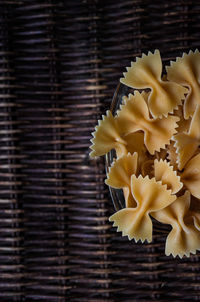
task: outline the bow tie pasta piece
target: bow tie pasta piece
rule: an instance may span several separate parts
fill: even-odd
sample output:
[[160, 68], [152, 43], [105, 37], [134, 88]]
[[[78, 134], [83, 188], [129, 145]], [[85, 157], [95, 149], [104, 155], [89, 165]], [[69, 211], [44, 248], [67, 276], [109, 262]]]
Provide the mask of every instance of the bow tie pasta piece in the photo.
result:
[[200, 154], [198, 154], [190, 160], [188, 162], [185, 167], [183, 172], [181, 174], [181, 180], [193, 196], [200, 199]]
[[194, 155], [200, 144], [200, 105], [197, 105], [193, 116], [191, 121], [190, 126], [188, 133], [179, 133], [174, 136], [173, 139], [175, 142], [175, 146], [177, 150], [177, 155], [178, 153], [177, 160], [178, 167], [181, 171], [183, 169], [185, 165], [188, 161]]
[[102, 117], [103, 119], [98, 121], [98, 126], [95, 127], [95, 132], [92, 133], [92, 134], [94, 138], [90, 141], [94, 144], [89, 148], [93, 150], [90, 154], [91, 157], [94, 157], [104, 155], [110, 151], [111, 149], [115, 149], [117, 153], [118, 156], [120, 156], [127, 153], [126, 146], [126, 142], [121, 138], [117, 124], [115, 119], [110, 111], [106, 111], [107, 115]]
[[149, 153], [153, 155], [156, 151], [160, 151], [161, 148], [165, 148], [165, 144], [169, 144], [171, 138], [176, 132], [177, 123], [180, 119], [178, 117], [174, 116], [163, 117], [162, 119], [152, 119], [149, 117], [149, 113], [147, 105], [143, 97], [140, 93], [136, 91], [134, 95], [130, 94], [128, 98], [126, 98], [124, 105], [121, 105], [120, 110], [117, 111], [117, 115], [116, 119], [119, 127], [123, 134], [127, 134], [135, 132], [139, 130], [144, 131], [144, 142]]
[[180, 103], [181, 105], [181, 100], [185, 98], [185, 94], [187, 93], [187, 89], [178, 84], [173, 82], [163, 81], [161, 78], [162, 68], [162, 64], [159, 50], [155, 50], [154, 55], [150, 52], [146, 55], [142, 54], [142, 58], [137, 58], [135, 62], [131, 62], [131, 67], [127, 67], [127, 72], [123, 73], [124, 77], [120, 79], [121, 83], [122, 83], [132, 88], [142, 89], [149, 88], [152, 90], [148, 99], [149, 108], [152, 115], [155, 118], [159, 117], [163, 115], [166, 116], [174, 110]]
[[118, 189], [123, 188], [125, 200], [126, 202], [126, 207], [135, 207], [136, 203], [131, 193], [131, 175], [137, 173], [137, 165], [138, 155], [139, 154], [135, 153], [133, 155], [129, 154], [121, 157], [115, 161], [114, 161], [112, 165], [109, 169], [109, 172], [105, 181], [106, 184], [114, 188]]
[[149, 179], [148, 175], [144, 178], [140, 175], [138, 178], [134, 175], [132, 175], [131, 180], [131, 187], [132, 193], [137, 204], [137, 208], [125, 208], [117, 212], [110, 217], [110, 221], [114, 222], [113, 225], [118, 227], [118, 231], [122, 231], [122, 235], [124, 236], [128, 235], [129, 239], [130, 240], [134, 238], [136, 242], [139, 240], [143, 241], [147, 240], [148, 242], [152, 242], [152, 222], [149, 213], [157, 211], [171, 204], [176, 198], [175, 196], [171, 194], [171, 190], [167, 190], [166, 185], [162, 185], [160, 182], [156, 182], [155, 178]]
[[181, 258], [185, 255], [188, 256], [192, 253], [196, 254], [196, 250], [200, 250], [200, 235], [199, 230], [195, 227], [194, 223], [188, 223], [186, 218], [189, 210], [190, 202], [190, 193], [186, 190], [185, 194], [177, 198], [172, 204], [165, 208], [152, 214], [155, 219], [162, 223], [169, 224], [172, 226], [172, 229], [168, 236], [166, 241], [165, 252], [167, 256], [171, 254], [175, 257], [178, 256]]
[[196, 52], [190, 51], [189, 54], [184, 53], [182, 57], [181, 58], [177, 58], [176, 62], [171, 61], [171, 62], [170, 66], [166, 67], [167, 73], [167, 78], [172, 81], [174, 81], [189, 88], [188, 94], [185, 101], [184, 106], [184, 115], [186, 119], [193, 115], [194, 112], [197, 104], [199, 104], [200, 106], [200, 83], [199, 85], [200, 77], [200, 54], [198, 50], [194, 51]]
[[173, 166], [169, 166], [171, 165], [165, 160], [160, 159], [159, 162], [156, 158], [154, 161], [154, 173], [156, 181], [161, 181], [162, 183], [167, 185], [167, 189], [171, 189], [172, 193], [173, 194], [177, 193], [183, 187], [183, 183], [180, 180], [180, 176], [177, 176], [177, 172], [173, 170]]

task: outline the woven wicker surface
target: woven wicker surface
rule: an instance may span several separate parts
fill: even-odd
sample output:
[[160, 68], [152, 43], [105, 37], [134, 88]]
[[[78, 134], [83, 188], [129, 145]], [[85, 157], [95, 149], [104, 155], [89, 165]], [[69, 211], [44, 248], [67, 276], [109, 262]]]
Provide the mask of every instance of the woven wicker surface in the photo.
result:
[[190, 49], [200, 48], [200, 1], [178, 0], [170, 1], [116, 0], [0, 0], [0, 214], [0, 301], [67, 301], [71, 302], [158, 301], [200, 301], [199, 260], [200, 253], [188, 259], [179, 260], [164, 256], [165, 233], [156, 229], [153, 243], [148, 245], [136, 244], [122, 237], [108, 222], [108, 218], [114, 211], [107, 187], [104, 184], [105, 173], [103, 158], [96, 161], [89, 159], [89, 139], [97, 120], [110, 105], [112, 96], [125, 66], [129, 64], [132, 58], [148, 50], [159, 48], [163, 57], [167, 61]]

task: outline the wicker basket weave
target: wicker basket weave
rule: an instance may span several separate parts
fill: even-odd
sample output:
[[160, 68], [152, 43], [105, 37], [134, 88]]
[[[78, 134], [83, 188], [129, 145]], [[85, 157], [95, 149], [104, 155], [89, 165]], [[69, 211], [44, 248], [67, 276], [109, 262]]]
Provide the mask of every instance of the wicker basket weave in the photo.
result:
[[105, 173], [103, 158], [96, 161], [89, 159], [89, 139], [98, 119], [110, 105], [112, 96], [118, 80], [125, 68], [136, 55], [159, 48], [163, 58], [167, 62], [189, 49], [200, 48], [200, 1], [196, 0], [152, 1], [139, 0], [0, 0], [0, 209], [0, 301], [28, 301], [108, 302], [121, 301], [125, 302], [140, 301], [200, 301], [199, 254], [182, 260], [164, 256], [165, 233], [156, 228], [153, 243], [148, 245], [135, 244], [121, 237], [107, 220], [114, 211], [107, 188], [104, 184]]

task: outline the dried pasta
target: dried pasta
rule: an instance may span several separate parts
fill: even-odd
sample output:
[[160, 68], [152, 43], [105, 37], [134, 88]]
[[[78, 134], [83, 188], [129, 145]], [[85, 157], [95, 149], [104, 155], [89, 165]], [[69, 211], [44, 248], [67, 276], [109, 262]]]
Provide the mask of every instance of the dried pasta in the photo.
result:
[[105, 183], [115, 189], [122, 189], [125, 201], [124, 207], [112, 215], [109, 220], [117, 227], [117, 231], [121, 231], [123, 236], [127, 236], [131, 239], [151, 242], [153, 225], [151, 217], [162, 223], [171, 225], [172, 228], [166, 239], [165, 252], [167, 256], [179, 257], [188, 256], [200, 250], [200, 81], [200, 55], [199, 51], [191, 52], [178, 59], [167, 68], [167, 74], [161, 76], [162, 72], [162, 64], [160, 54], [158, 50], [153, 53], [149, 53], [139, 58], [129, 67], [121, 80], [122, 83], [131, 88], [141, 89], [133, 91], [127, 88], [128, 92], [122, 99], [120, 107], [115, 116], [109, 111], [102, 117], [92, 134], [93, 136], [90, 157], [103, 155], [115, 149], [116, 157], [108, 171]]
[[181, 175], [181, 180], [187, 188], [191, 193], [194, 196], [199, 199], [200, 199], [200, 152], [199, 154], [192, 158], [186, 165], [183, 172], [179, 175]]
[[127, 153], [131, 153], [132, 154], [135, 152], [137, 152], [139, 156], [139, 161], [144, 159], [146, 157], [147, 151], [147, 150], [144, 144], [144, 133], [142, 132], [135, 132], [127, 135], [123, 136], [123, 139], [126, 143], [126, 147]]
[[193, 116], [190, 125], [189, 131], [186, 134], [185, 132], [176, 134], [173, 138], [175, 142], [175, 146], [177, 150], [177, 155], [178, 153], [177, 160], [178, 167], [181, 171], [183, 169], [185, 165], [188, 161], [195, 153], [197, 149], [200, 144], [200, 105], [197, 105]]
[[95, 127], [95, 131], [92, 133], [93, 137], [91, 140], [92, 144], [90, 147], [91, 150], [90, 155], [91, 158], [104, 155], [110, 151], [110, 150], [115, 149], [118, 157], [125, 155], [123, 154], [138, 152], [142, 157], [146, 151], [144, 144], [144, 134], [140, 132], [127, 134], [123, 136], [120, 132], [118, 125], [117, 120], [110, 111], [106, 111], [106, 116], [102, 116], [102, 120], [98, 120], [98, 126]]
[[149, 108], [152, 115], [155, 118], [159, 117], [163, 115], [167, 116], [169, 113], [173, 113], [173, 111], [180, 103], [181, 105], [181, 100], [185, 98], [184, 94], [187, 93], [187, 89], [180, 85], [175, 82], [164, 81], [161, 79], [162, 69], [162, 65], [160, 53], [157, 49], [154, 53], [149, 52], [148, 55], [142, 55], [142, 58], [137, 58], [135, 62], [131, 62], [131, 67], [127, 67], [127, 72], [124, 73], [124, 78], [120, 79], [121, 83], [133, 88], [143, 89], [150, 88], [151, 92], [148, 99]]
[[193, 221], [187, 217], [189, 213], [190, 201], [190, 195], [189, 191], [186, 191], [185, 194], [177, 198], [172, 204], [165, 208], [152, 214], [153, 217], [159, 221], [166, 224], [169, 224], [173, 227], [167, 238], [166, 242], [165, 251], [166, 255], [172, 254], [174, 257], [178, 255], [181, 259], [184, 255], [188, 256], [192, 253], [195, 254], [197, 250], [200, 250], [200, 245], [199, 224], [199, 220]]
[[127, 235], [130, 240], [134, 238], [136, 242], [140, 239], [143, 243], [146, 240], [151, 243], [152, 239], [152, 222], [150, 218], [149, 214], [164, 208], [173, 202], [176, 198], [176, 196], [171, 194], [171, 190], [167, 190], [167, 186], [162, 184], [161, 182], [157, 182], [154, 178], [150, 179], [147, 175], [144, 179], [141, 175], [138, 178], [134, 175], [132, 175], [131, 180], [131, 191], [135, 200], [138, 205], [134, 208], [125, 208], [121, 210], [112, 215], [109, 220], [115, 223], [113, 225], [118, 227], [118, 231], [122, 231], [122, 235], [125, 236]]
[[105, 116], [102, 117], [102, 120], [99, 120], [98, 124], [99, 125], [95, 127], [95, 132], [92, 133], [92, 134], [94, 138], [90, 141], [93, 143], [91, 147], [92, 151], [90, 154], [91, 158], [92, 157], [104, 155], [110, 151], [112, 149], [116, 149], [116, 151], [119, 156], [127, 153], [126, 148], [126, 142], [121, 138], [120, 133], [115, 119], [110, 111], [107, 111]]
[[177, 58], [176, 62], [171, 61], [171, 62], [170, 66], [166, 67], [168, 80], [173, 81], [174, 81], [179, 84], [183, 85], [189, 88], [189, 91], [183, 106], [185, 119], [187, 119], [191, 116], [192, 116], [196, 108], [197, 103], [198, 104], [200, 105], [200, 86], [199, 82], [200, 76], [200, 54], [198, 50], [194, 51], [196, 52], [190, 51], [188, 54], [184, 53], [182, 57]]
[[169, 166], [171, 165], [165, 160], [160, 159], [159, 162], [156, 158], [154, 161], [154, 171], [155, 179], [162, 182], [162, 184], [166, 184], [168, 189], [171, 189], [172, 193], [173, 194], [177, 193], [182, 188], [183, 184], [180, 179], [180, 176], [178, 176], [176, 171], [173, 170], [173, 166]]
[[151, 119], [149, 116], [149, 112], [148, 107], [143, 97], [140, 93], [136, 91], [134, 95], [130, 94], [128, 98], [125, 100], [125, 104], [121, 106], [119, 111], [117, 113], [117, 119], [118, 126], [123, 133], [133, 133], [140, 130], [144, 131], [144, 143], [146, 147], [150, 154], [154, 154], [156, 151], [160, 151], [161, 148], [165, 148], [166, 143], [168, 145], [172, 135], [176, 133], [177, 122], [179, 121], [179, 118], [175, 116], [171, 116], [155, 119]]
[[178, 124], [177, 132], [187, 132], [189, 129], [191, 121], [191, 118], [186, 119], [184, 118], [183, 109], [182, 105], [177, 107], [179, 108], [176, 110], [174, 110], [174, 115], [179, 117], [180, 120], [176, 123]]

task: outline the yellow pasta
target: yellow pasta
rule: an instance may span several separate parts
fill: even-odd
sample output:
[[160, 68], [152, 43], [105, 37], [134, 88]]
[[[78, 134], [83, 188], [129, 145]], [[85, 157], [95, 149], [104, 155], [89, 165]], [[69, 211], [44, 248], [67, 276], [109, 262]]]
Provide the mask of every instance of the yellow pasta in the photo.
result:
[[200, 105], [197, 105], [193, 116], [191, 122], [190, 127], [188, 133], [180, 133], [176, 134], [173, 138], [175, 142], [175, 146], [177, 150], [177, 155], [178, 153], [177, 160], [178, 167], [181, 171], [183, 169], [185, 165], [188, 161], [195, 153], [197, 149], [200, 144]]
[[197, 104], [199, 104], [200, 106], [200, 86], [199, 82], [200, 76], [200, 54], [198, 50], [194, 51], [196, 52], [190, 51], [189, 54], [184, 53], [182, 57], [181, 58], [177, 58], [176, 62], [171, 61], [171, 62], [170, 66], [166, 67], [167, 73], [167, 78], [172, 81], [176, 81], [175, 82], [188, 87], [189, 91], [184, 104], [184, 115], [186, 119], [193, 115], [194, 112]]
[[134, 95], [130, 94], [126, 100], [124, 105], [122, 105], [117, 113], [117, 119], [118, 126], [123, 133], [132, 133], [140, 130], [144, 130], [144, 143], [146, 147], [150, 154], [154, 154], [156, 151], [160, 151], [161, 148], [165, 148], [165, 144], [169, 144], [172, 135], [176, 133], [177, 122], [179, 121], [179, 118], [175, 116], [170, 116], [159, 119], [152, 119], [149, 117], [149, 113], [147, 105], [143, 97], [140, 93], [136, 91]]
[[104, 182], [111, 187], [123, 190], [125, 201], [125, 207], [112, 215], [109, 219], [123, 235], [130, 239], [152, 242], [152, 217], [162, 223], [169, 224], [172, 228], [167, 237], [165, 249], [166, 254], [181, 257], [196, 253], [200, 248], [200, 55], [199, 51], [190, 52], [167, 67], [167, 75], [162, 76], [162, 64], [159, 51], [153, 52], [136, 59], [127, 70], [121, 82], [129, 87], [139, 89], [122, 98], [120, 107], [115, 116], [108, 110], [92, 134], [93, 136], [90, 157], [103, 155], [115, 149], [117, 157], [113, 162], [107, 173], [107, 178]]
[[95, 127], [95, 130], [92, 134], [94, 138], [91, 140], [92, 144], [89, 148], [93, 151], [89, 154], [91, 158], [104, 155], [110, 151], [110, 150], [115, 149], [118, 157], [122, 156], [128, 153], [132, 153], [137, 152], [143, 158], [146, 152], [146, 148], [144, 144], [144, 133], [140, 132], [132, 133], [125, 135], [121, 135], [116, 118], [114, 118], [111, 112], [107, 110], [107, 115], [102, 117], [102, 120], [98, 120], [98, 126]]
[[187, 188], [191, 193], [195, 197], [200, 199], [200, 154], [198, 154], [189, 161], [186, 165], [183, 172], [180, 174], [181, 178], [181, 180]]
[[110, 221], [114, 222], [113, 225], [118, 227], [117, 231], [122, 231], [122, 235], [125, 236], [127, 235], [130, 240], [134, 238], [136, 242], [139, 240], [143, 241], [147, 240], [148, 242], [152, 242], [152, 222], [150, 218], [149, 214], [164, 208], [172, 203], [176, 198], [176, 196], [171, 194], [171, 190], [167, 190], [167, 187], [160, 182], [156, 182], [155, 178], [149, 179], [148, 175], [144, 178], [140, 175], [138, 178], [134, 175], [132, 175], [131, 180], [131, 188], [132, 194], [137, 204], [136, 208], [125, 208], [117, 212], [110, 217]]
[[112, 165], [109, 169], [109, 172], [105, 181], [106, 184], [114, 188], [120, 189], [121, 187], [123, 190], [126, 203], [126, 207], [135, 207], [136, 203], [133, 196], [131, 192], [131, 177], [133, 174], [137, 174], [137, 165], [138, 155], [139, 154], [135, 153], [133, 155], [129, 154], [125, 155], [114, 161]]
[[146, 157], [147, 150], [144, 144], [144, 133], [142, 132], [135, 132], [121, 137], [123, 138], [123, 139], [126, 143], [126, 148], [127, 152], [132, 154], [135, 152], [137, 152], [139, 156], [139, 158], [143, 158]]
[[144, 134], [142, 131], [138, 131], [138, 132], [131, 133], [125, 136], [123, 136], [123, 139], [126, 141], [127, 145], [126, 144], [127, 153], [135, 154], [133, 153], [136, 152], [137, 152], [138, 156], [137, 162], [138, 166], [138, 171], [140, 172], [142, 164], [149, 159], [149, 155], [146, 147], [144, 144]]
[[120, 156], [127, 153], [126, 146], [126, 142], [121, 138], [119, 130], [115, 119], [110, 111], [106, 111], [107, 115], [102, 117], [102, 120], [99, 120], [98, 124], [99, 125], [95, 127], [95, 132], [92, 133], [92, 134], [94, 138], [90, 141], [93, 143], [91, 147], [92, 151], [90, 154], [91, 157], [94, 157], [103, 155], [107, 153], [112, 149], [116, 149], [117, 154]]
[[119, 79], [122, 83], [132, 88], [143, 89], [148, 88], [152, 89], [148, 99], [149, 108], [152, 115], [155, 118], [162, 116], [162, 115], [166, 116], [174, 110], [180, 103], [181, 105], [181, 100], [185, 98], [185, 93], [187, 93], [187, 89], [180, 85], [174, 82], [163, 81], [161, 78], [162, 70], [162, 64], [159, 50], [157, 50], [153, 53], [149, 52], [148, 55], [142, 55], [142, 58], [137, 58], [135, 62], [131, 62], [131, 67], [127, 67], [127, 72], [124, 73], [124, 78]]
[[[166, 255], [172, 254], [174, 257], [179, 256], [181, 259], [184, 255], [188, 256], [192, 253], [195, 254], [197, 250], [200, 250], [200, 237], [199, 230], [191, 219], [187, 219], [190, 203], [190, 193], [186, 190], [185, 194], [177, 198], [172, 204], [165, 208], [152, 214], [153, 217], [159, 221], [166, 224], [169, 224], [173, 227], [167, 238], [166, 242], [165, 251]], [[197, 221], [196, 225], [199, 226]]]
[[176, 171], [173, 170], [173, 166], [169, 166], [171, 165], [165, 160], [160, 159], [159, 162], [156, 158], [154, 161], [154, 173], [156, 181], [160, 181], [163, 183], [161, 184], [166, 184], [168, 189], [171, 189], [172, 193], [173, 194], [177, 193], [183, 187], [183, 183], [180, 180], [180, 176], [178, 176]]

